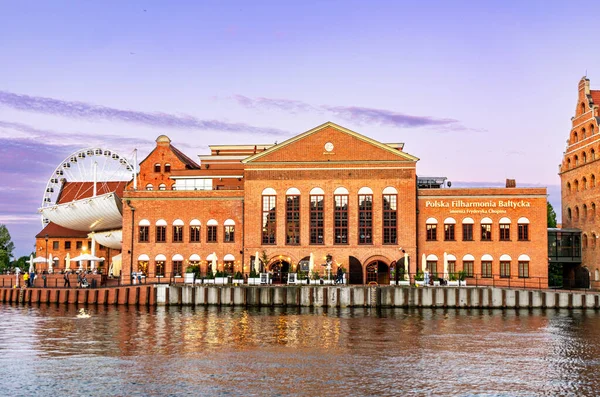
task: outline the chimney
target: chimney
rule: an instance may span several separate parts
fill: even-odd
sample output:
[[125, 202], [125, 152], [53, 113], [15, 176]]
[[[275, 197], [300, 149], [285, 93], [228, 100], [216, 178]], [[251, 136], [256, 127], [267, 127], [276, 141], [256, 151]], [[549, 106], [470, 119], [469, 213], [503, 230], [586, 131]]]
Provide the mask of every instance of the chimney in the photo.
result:
[[506, 179], [506, 188], [516, 188], [516, 180], [514, 179]]

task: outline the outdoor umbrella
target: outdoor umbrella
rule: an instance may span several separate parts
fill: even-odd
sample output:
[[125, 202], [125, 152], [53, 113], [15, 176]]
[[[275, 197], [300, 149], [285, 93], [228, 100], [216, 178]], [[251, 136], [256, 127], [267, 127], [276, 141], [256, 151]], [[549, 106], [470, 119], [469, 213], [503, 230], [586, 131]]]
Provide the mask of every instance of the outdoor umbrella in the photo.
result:
[[212, 257], [212, 268], [218, 271], [217, 265], [217, 261], [216, 252], [213, 252]]
[[52, 273], [53, 261], [52, 254], [49, 254], [48, 263], [48, 267], [47, 269], [48, 273]]
[[423, 253], [422, 258], [422, 270], [424, 273], [427, 269], [426, 261], [426, 257], [425, 253]]
[[70, 255], [68, 252], [65, 259], [65, 270], [69, 270], [70, 268], [70, 264], [71, 258], [70, 260]]
[[73, 258], [70, 260], [79, 261], [80, 267], [79, 265], [79, 270], [82, 270], [82, 261], [102, 261], [105, 259], [97, 257], [93, 255], [86, 253], [87, 254], [82, 254]]
[[28, 261], [30, 265], [29, 268], [29, 273], [35, 272], [34, 271], [34, 258], [32, 253], [29, 260], [30, 261]]
[[314, 256], [312, 252], [310, 253], [309, 262], [309, 276], [310, 278], [310, 273], [312, 273], [314, 266]]
[[445, 251], [443, 255], [444, 265], [444, 279], [447, 280], [448, 278], [448, 256], [446, 252]]
[[257, 274], [259, 272], [260, 264], [259, 254], [258, 251], [255, 253], [254, 266], [254, 270]]
[[46, 263], [47, 261], [48, 260], [44, 257], [39, 256], [35, 258], [34, 258], [32, 262], [35, 264], [40, 263]]
[[406, 276], [409, 276], [410, 279], [409, 272], [409, 264], [408, 259], [409, 261], [408, 255], [409, 254], [405, 252], [404, 255], [404, 260], [405, 276], [406, 279]]

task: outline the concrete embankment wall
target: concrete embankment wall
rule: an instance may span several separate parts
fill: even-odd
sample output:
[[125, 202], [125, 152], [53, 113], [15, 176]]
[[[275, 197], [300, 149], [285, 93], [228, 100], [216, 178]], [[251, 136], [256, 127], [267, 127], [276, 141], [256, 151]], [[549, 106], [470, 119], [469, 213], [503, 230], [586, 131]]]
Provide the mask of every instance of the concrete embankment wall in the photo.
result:
[[267, 307], [272, 306], [305, 307], [409, 307], [442, 308], [579, 308], [600, 309], [599, 293], [594, 292], [554, 291], [550, 290], [506, 289], [490, 287], [467, 288], [443, 287], [428, 287], [424, 288], [381, 286], [374, 287], [368, 286], [241, 286], [138, 285], [130, 286], [90, 289], [64, 288], [0, 288], [0, 302], [120, 305], [206, 305]]
[[600, 309], [599, 294], [587, 291], [583, 292], [518, 289], [506, 289], [490, 287], [469, 288], [439, 287], [416, 288], [381, 286], [377, 287], [363, 286], [349, 286], [339, 287], [335, 286], [299, 287], [277, 286], [238, 287], [230, 286], [174, 286], [161, 285], [157, 287], [156, 301], [158, 305], [211, 305], [234, 306], [287, 306], [320, 307], [411, 307], [442, 308], [446, 307], [463, 308], [585, 308]]

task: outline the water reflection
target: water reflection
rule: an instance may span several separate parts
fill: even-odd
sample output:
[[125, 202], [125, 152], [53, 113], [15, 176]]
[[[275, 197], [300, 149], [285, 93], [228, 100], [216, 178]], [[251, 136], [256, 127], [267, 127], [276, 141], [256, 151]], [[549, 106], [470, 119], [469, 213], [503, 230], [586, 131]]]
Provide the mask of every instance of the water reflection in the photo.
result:
[[597, 342], [600, 332], [600, 317], [596, 312], [459, 310], [371, 309], [193, 308], [84, 307], [47, 305], [35, 306], [2, 305], [0, 309], [0, 377], [15, 380], [5, 384], [3, 394], [190, 394], [210, 395], [229, 392], [235, 395], [264, 394], [339, 395], [412, 395], [433, 394], [456, 395], [536, 395], [593, 394], [600, 384], [596, 377], [600, 354]]

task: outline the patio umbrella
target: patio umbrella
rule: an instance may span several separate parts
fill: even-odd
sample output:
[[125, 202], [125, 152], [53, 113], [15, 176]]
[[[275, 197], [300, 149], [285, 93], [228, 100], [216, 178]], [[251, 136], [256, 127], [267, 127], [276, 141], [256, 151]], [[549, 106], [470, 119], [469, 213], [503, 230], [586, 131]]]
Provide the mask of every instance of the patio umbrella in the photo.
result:
[[34, 258], [32, 253], [29, 260], [30, 261], [28, 261], [30, 265], [29, 268], [29, 273], [35, 272], [34, 271]]
[[79, 270], [82, 270], [82, 262], [85, 261], [102, 261], [105, 259], [101, 258], [97, 257], [97, 256], [86, 253], [87, 254], [82, 254], [73, 258], [70, 260], [79, 261]]
[[425, 272], [427, 270], [426, 257], [425, 253], [423, 253], [422, 258], [422, 271]]
[[65, 270], [69, 270], [70, 268], [70, 264], [71, 258], [70, 260], [70, 255], [68, 252], [65, 259]]
[[48, 260], [48, 267], [47, 269], [48, 273], [52, 273], [53, 261], [52, 254], [50, 254]]
[[444, 279], [448, 280], [448, 256], [446, 252], [445, 251], [443, 255], [444, 265]]
[[47, 261], [48, 260], [44, 257], [39, 256], [35, 258], [34, 258], [32, 262], [35, 264], [40, 263], [46, 263]]
[[309, 274], [313, 271], [314, 265], [314, 256], [312, 252], [310, 253], [309, 262]]
[[212, 268], [217, 270], [218, 272], [217, 265], [216, 252], [213, 252], [212, 257]]
[[409, 274], [409, 260], [408, 253], [405, 252], [404, 255], [404, 266], [405, 270], [404, 275], [405, 273], [405, 279]]
[[258, 251], [255, 253], [254, 266], [254, 270], [257, 274], [259, 272], [260, 264], [259, 254]]

